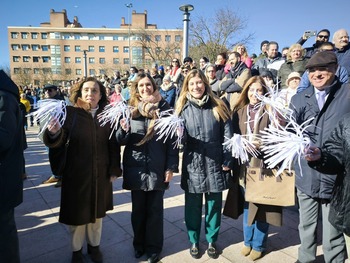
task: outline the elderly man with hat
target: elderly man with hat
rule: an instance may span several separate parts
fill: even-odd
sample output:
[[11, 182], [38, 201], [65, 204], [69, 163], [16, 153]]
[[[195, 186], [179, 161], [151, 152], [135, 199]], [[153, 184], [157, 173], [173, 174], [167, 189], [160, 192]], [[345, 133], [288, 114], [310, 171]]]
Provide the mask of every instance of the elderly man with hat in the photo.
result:
[[[350, 88], [349, 84], [340, 82], [335, 74], [338, 66], [337, 57], [333, 51], [325, 51], [314, 54], [305, 66], [309, 73], [310, 87], [292, 97], [290, 107], [293, 110], [295, 119], [299, 125], [307, 121], [308, 127], [305, 133], [309, 136], [312, 144], [320, 148], [343, 115], [350, 112]], [[310, 168], [306, 160], [302, 159], [299, 167], [297, 159], [294, 165], [296, 173], [296, 184], [299, 203], [299, 234], [301, 242], [298, 252], [298, 262], [314, 262], [316, 258], [318, 217], [322, 212], [322, 231], [323, 235], [322, 240], [325, 262], [345, 262], [345, 241], [342, 233], [328, 222], [330, 202], [333, 202], [332, 197], [333, 189], [336, 189], [337, 184], [335, 175], [324, 174]]]

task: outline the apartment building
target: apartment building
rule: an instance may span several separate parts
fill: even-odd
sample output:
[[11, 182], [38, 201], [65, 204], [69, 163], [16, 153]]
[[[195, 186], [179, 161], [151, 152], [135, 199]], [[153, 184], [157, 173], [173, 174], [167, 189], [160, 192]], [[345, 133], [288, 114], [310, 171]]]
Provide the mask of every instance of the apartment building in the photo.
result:
[[76, 16], [71, 23], [65, 9], [60, 12], [50, 9], [50, 21], [41, 23], [39, 27], [26, 26], [28, 27], [8, 26], [8, 35], [11, 77], [19, 85], [42, 85], [48, 83], [58, 83], [63, 80], [70, 80], [87, 76], [95, 76], [104, 74], [108, 76], [112, 75], [113, 70], [127, 70], [131, 65], [140, 68], [149, 68], [153, 63], [164, 64], [170, 64], [172, 57], [181, 58], [182, 46], [182, 29], [158, 29], [156, 24], [147, 24], [147, 11], [140, 13], [132, 11], [129, 25], [125, 23], [125, 17], [121, 18], [120, 28], [84, 28]]

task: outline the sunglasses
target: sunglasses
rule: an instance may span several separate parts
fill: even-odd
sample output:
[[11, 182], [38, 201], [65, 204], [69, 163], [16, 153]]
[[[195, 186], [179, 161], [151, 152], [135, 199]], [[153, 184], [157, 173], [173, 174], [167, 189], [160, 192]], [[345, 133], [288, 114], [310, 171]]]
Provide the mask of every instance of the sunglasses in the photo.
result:
[[54, 90], [52, 89], [45, 89], [45, 92], [48, 92], [50, 93]]
[[322, 38], [323, 39], [327, 38], [328, 40], [329, 36], [325, 35], [318, 35], [318, 38]]

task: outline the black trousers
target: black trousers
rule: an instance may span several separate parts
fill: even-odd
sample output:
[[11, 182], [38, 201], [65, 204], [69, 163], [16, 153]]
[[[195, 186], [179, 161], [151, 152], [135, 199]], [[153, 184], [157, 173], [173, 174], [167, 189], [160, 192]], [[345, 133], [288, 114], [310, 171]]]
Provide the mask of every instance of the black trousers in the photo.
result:
[[19, 246], [17, 231], [16, 225], [14, 217], [14, 208], [6, 211], [0, 211], [0, 262], [13, 263], [20, 263]]
[[135, 250], [143, 251], [149, 256], [155, 253], [159, 254], [162, 250], [163, 244], [163, 220], [164, 214], [163, 201], [164, 191], [153, 191], [131, 190], [132, 204], [132, 210], [131, 219], [134, 235], [133, 245]]

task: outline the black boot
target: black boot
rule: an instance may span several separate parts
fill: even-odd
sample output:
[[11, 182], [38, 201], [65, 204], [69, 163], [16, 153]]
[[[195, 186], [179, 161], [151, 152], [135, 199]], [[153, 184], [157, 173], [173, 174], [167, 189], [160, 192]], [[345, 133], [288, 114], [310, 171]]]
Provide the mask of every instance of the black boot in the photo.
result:
[[72, 258], [71, 263], [81, 263], [85, 262], [83, 260], [82, 249], [78, 251], [74, 251], [72, 254]]
[[89, 254], [92, 261], [96, 263], [103, 263], [103, 256], [100, 250], [99, 251], [99, 246], [96, 246], [94, 247], [88, 244], [88, 254]]

